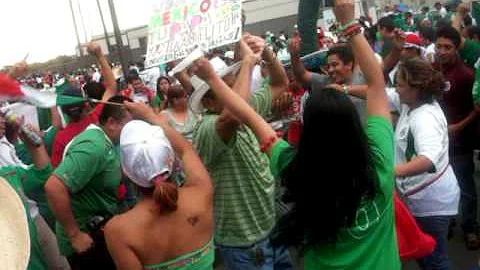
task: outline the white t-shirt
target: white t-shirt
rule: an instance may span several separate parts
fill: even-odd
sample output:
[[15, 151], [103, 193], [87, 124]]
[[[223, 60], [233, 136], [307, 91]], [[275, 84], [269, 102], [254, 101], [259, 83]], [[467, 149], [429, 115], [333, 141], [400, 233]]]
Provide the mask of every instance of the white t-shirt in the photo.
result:
[[[26, 169], [29, 167], [23, 163], [16, 154], [15, 147], [7, 140], [5, 136], [0, 139], [0, 168], [8, 166], [18, 166], [22, 167]], [[36, 202], [33, 201], [27, 198], [29, 204], [30, 212], [30, 216], [35, 219], [39, 212]]]
[[397, 124], [395, 132], [396, 150], [396, 164], [407, 163], [406, 153], [408, 142], [408, 134], [410, 129], [414, 139], [414, 148], [417, 156], [423, 156], [429, 159], [433, 163], [435, 168], [434, 172], [428, 172], [415, 176], [396, 178], [397, 189], [403, 194], [413, 190], [421, 186], [427, 182], [439, 176], [439, 179], [418, 192], [406, 197], [406, 201], [409, 208], [413, 215], [419, 217], [445, 215], [456, 215], [458, 212], [458, 208], [460, 193], [456, 177], [449, 163], [449, 158], [448, 149], [449, 145], [448, 138], [448, 127], [446, 119], [442, 110], [436, 101], [430, 104], [425, 104], [411, 111], [407, 105], [401, 104], [398, 95], [396, 91], [387, 91], [391, 103], [401, 108], [400, 117]]
[[435, 59], [434, 59], [436, 51], [434, 42], [425, 48], [423, 56], [428, 62], [433, 63]]
[[17, 156], [14, 145], [13, 145], [7, 140], [5, 136], [1, 138], [0, 139], [0, 168], [7, 166], [20, 166], [24, 168], [27, 168], [27, 164], [26, 166]]

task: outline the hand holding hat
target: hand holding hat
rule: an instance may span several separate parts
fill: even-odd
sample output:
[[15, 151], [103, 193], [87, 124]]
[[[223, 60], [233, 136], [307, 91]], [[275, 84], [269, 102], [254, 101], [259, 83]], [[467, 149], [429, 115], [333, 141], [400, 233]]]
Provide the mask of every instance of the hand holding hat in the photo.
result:
[[251, 35], [249, 34], [245, 34], [242, 39], [241, 42], [243, 41], [246, 43], [253, 53], [259, 56], [262, 55], [263, 52], [266, 48], [266, 43], [264, 39], [258, 36]]
[[205, 57], [202, 57], [197, 60], [193, 62], [192, 66], [190, 68], [190, 72], [191, 72], [196, 75], [201, 79], [207, 82], [213, 79], [218, 76], [209, 60]]
[[[240, 54], [243, 61], [251, 61], [256, 64], [261, 60], [260, 56], [263, 51], [265, 47], [265, 44], [263, 40], [262, 41], [258, 41], [255, 37], [249, 35], [245, 35], [239, 42]], [[250, 42], [251, 46], [247, 43]], [[263, 46], [262, 44], [263, 41]]]

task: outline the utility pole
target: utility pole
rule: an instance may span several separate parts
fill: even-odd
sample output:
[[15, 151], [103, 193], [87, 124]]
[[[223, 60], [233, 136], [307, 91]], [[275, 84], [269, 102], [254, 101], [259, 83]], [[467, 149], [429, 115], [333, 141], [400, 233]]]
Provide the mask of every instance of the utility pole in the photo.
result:
[[86, 28], [84, 22], [81, 8], [80, 3], [81, 2], [77, 0], [78, 9], [80, 18], [80, 21], [83, 29], [84, 35], [84, 39], [86, 44], [89, 41], [87, 35]]
[[80, 57], [83, 57], [83, 49], [82, 51], [79, 35], [77, 25], [73, 8], [72, 0], [69, 0], [70, 7], [72, 15], [73, 22], [76, 35], [78, 49], [79, 51]]
[[121, 34], [119, 27], [115, 9], [113, 2], [113, 0], [108, 0], [109, 7], [111, 15], [116, 43], [117, 50], [120, 62], [121, 62], [124, 79], [126, 80], [128, 73], [128, 66], [126, 62], [125, 56], [123, 52], [123, 46]]
[[108, 32], [105, 23], [101, 6], [99, 0], [96, 0], [100, 16], [104, 32], [104, 36], [106, 41], [107, 47], [109, 54], [113, 53], [112, 52], [112, 48], [111, 47]]

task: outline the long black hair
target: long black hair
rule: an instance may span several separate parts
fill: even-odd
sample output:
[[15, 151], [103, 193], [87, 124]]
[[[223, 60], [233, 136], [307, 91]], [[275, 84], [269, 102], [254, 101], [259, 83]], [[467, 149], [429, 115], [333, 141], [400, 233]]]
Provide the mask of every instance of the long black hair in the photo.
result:
[[293, 159], [282, 173], [282, 181], [288, 191], [284, 198], [294, 205], [291, 211], [280, 219], [272, 239], [274, 244], [290, 245], [315, 245], [325, 243], [334, 243], [340, 230], [352, 226], [362, 201], [373, 199], [378, 189], [378, 178], [373, 164], [368, 140], [358, 114], [353, 104], [347, 96], [333, 89], [326, 88], [321, 90], [313, 91], [306, 103], [304, 114], [304, 127], [296, 154]]

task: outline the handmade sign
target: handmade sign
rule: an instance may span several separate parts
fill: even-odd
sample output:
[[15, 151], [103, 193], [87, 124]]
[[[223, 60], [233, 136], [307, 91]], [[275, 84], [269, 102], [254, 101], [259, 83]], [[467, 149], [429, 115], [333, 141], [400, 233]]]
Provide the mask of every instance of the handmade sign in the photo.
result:
[[149, 30], [147, 54], [145, 63], [146, 67], [158, 66], [158, 65], [183, 58], [196, 48], [209, 49], [215, 48], [235, 42], [239, 40], [241, 36], [242, 19], [241, 0], [163, 0], [159, 3], [159, 7], [154, 13], [149, 24]]

